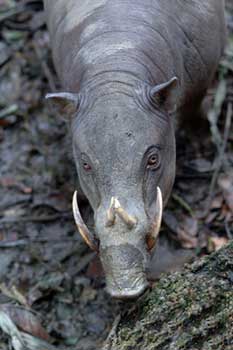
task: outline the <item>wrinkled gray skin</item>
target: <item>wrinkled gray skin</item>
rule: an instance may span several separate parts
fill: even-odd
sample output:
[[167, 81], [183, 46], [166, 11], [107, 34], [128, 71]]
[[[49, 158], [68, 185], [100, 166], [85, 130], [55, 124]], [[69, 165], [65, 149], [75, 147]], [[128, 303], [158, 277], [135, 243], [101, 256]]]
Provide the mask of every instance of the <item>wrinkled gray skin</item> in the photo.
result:
[[[177, 115], [187, 119], [193, 113], [193, 109], [198, 110], [203, 97], [213, 77], [225, 44], [224, 0], [49, 0], [44, 1], [51, 41], [54, 63], [64, 91], [76, 94], [75, 112], [72, 119], [73, 147], [79, 182], [83, 192], [89, 201], [94, 211], [95, 233], [99, 241], [100, 256], [105, 271], [108, 291], [113, 296], [121, 298], [137, 297], [147, 288], [146, 272], [150, 257], [146, 243], [146, 237], [154, 216], [156, 199], [156, 187], [160, 186], [165, 206], [171, 191], [175, 174], [175, 145], [174, 126]], [[113, 226], [106, 228], [106, 215], [112, 195], [119, 199], [123, 208], [131, 215], [137, 218], [137, 225], [130, 230], [118, 216]], [[147, 166], [151, 153], [160, 158], [160, 166], [154, 170]], [[168, 81], [177, 76], [178, 82], [174, 81], [155, 93], [156, 86]], [[85, 163], [89, 164], [92, 169], [84, 170]]]

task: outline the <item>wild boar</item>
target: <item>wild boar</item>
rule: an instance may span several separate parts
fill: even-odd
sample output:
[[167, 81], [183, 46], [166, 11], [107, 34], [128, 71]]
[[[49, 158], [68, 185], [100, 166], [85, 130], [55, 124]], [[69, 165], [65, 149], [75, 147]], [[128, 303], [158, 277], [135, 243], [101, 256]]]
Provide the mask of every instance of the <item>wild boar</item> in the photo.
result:
[[176, 158], [175, 133], [175, 120], [181, 117], [187, 119], [193, 117], [198, 110], [214, 75], [224, 48], [225, 38], [224, 0], [48, 0], [44, 0], [45, 10], [51, 41], [54, 64], [64, 92], [56, 92], [46, 95], [62, 106], [64, 116], [70, 116], [73, 150], [80, 186], [94, 211], [95, 232], [90, 232], [80, 215], [76, 192], [73, 199], [73, 210], [78, 229], [89, 246], [99, 252], [106, 277], [107, 290], [115, 298], [136, 298], [148, 288], [147, 269], [160, 228], [163, 208], [167, 202], [174, 182]]

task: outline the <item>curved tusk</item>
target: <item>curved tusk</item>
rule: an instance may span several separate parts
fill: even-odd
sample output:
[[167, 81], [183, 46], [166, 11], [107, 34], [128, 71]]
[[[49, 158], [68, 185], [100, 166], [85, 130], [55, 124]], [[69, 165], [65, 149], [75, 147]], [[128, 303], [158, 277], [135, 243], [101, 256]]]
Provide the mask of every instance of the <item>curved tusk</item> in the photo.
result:
[[163, 208], [163, 202], [162, 195], [161, 191], [159, 187], [157, 187], [157, 193], [156, 206], [156, 210], [153, 222], [152, 223], [150, 234], [147, 237], [147, 245], [149, 250], [150, 250], [155, 246], [156, 240], [158, 236], [160, 229], [162, 220]]
[[122, 220], [123, 221], [124, 221], [129, 228], [130, 229], [132, 229], [137, 223], [137, 219], [131, 216], [122, 208], [120, 203], [118, 199], [116, 197], [115, 199], [115, 203], [114, 207], [115, 211]]
[[112, 197], [111, 200], [110, 206], [107, 212], [107, 218], [106, 227], [109, 227], [114, 225], [115, 219], [115, 197]]
[[77, 191], [75, 191], [73, 197], [72, 205], [74, 218], [79, 232], [84, 240], [89, 246], [92, 249], [96, 251], [98, 251], [98, 242], [93, 236], [88, 229], [83, 220], [80, 213], [77, 201]]

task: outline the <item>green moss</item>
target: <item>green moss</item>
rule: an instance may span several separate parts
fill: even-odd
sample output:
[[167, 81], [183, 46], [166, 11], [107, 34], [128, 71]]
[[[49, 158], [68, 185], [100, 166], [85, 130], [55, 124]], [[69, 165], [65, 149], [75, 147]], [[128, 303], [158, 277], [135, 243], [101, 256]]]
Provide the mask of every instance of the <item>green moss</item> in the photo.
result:
[[232, 243], [220, 251], [191, 265], [186, 267], [183, 272], [170, 274], [163, 277], [149, 295], [139, 302], [132, 312], [126, 312], [122, 317], [122, 321], [118, 328], [116, 337], [109, 349], [116, 350], [127, 350], [131, 349], [138, 350], [185, 350], [190, 349], [194, 350], [209, 349], [233, 349], [233, 283], [231, 274], [233, 270], [233, 243]]

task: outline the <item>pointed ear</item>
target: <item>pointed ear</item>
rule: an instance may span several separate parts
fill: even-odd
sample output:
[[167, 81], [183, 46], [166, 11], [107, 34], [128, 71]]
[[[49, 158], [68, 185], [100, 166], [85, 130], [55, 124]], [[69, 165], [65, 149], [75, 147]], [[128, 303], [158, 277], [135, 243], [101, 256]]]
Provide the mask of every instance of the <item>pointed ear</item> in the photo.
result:
[[166, 111], [172, 113], [176, 108], [176, 102], [178, 94], [178, 77], [174, 77], [167, 82], [155, 86], [150, 89], [149, 93], [149, 97], [153, 105], [157, 106], [165, 108]]
[[80, 95], [75, 93], [63, 92], [57, 92], [55, 93], [50, 93], [45, 96], [45, 98], [51, 101], [52, 101], [53, 106], [57, 109], [59, 114], [65, 119], [67, 119], [74, 115], [78, 110], [80, 102]]

